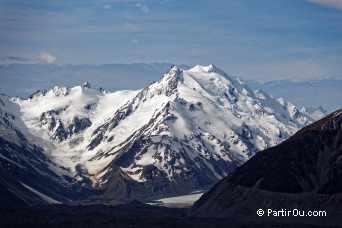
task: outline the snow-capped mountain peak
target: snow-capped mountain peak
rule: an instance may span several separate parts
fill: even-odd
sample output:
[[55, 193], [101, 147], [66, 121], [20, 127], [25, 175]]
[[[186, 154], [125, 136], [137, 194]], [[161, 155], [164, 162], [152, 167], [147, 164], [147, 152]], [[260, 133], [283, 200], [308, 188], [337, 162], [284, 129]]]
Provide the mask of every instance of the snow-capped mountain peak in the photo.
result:
[[33, 99], [34, 97], [45, 96], [45, 95], [47, 92], [47, 90], [38, 90], [32, 94], [28, 96], [28, 99]]
[[67, 87], [61, 86], [63, 87], [58, 86], [54, 86], [52, 89], [52, 91], [55, 95], [57, 97], [61, 96], [65, 96], [68, 95], [69, 89]]
[[101, 87], [97, 88], [98, 91], [104, 94], [107, 94], [108, 92], [108, 91]]
[[142, 91], [143, 92], [153, 93], [151, 95], [153, 96], [154, 94], [161, 95], [163, 94], [167, 96], [170, 96], [176, 92], [178, 82], [182, 80], [182, 70], [177, 68], [176, 66], [172, 65], [167, 71], [162, 78], [162, 79], [157, 82], [152, 84]]
[[[139, 92], [134, 98], [116, 111], [112, 119], [99, 127], [94, 132], [87, 147], [95, 155], [89, 164], [100, 164], [94, 168], [89, 169], [90, 173], [96, 174], [98, 183], [107, 183], [109, 173], [118, 172], [128, 180], [140, 182], [147, 182], [163, 177], [172, 182], [179, 182], [182, 176], [192, 176], [195, 182], [211, 183], [223, 177], [235, 167], [241, 164], [258, 151], [277, 144], [290, 136], [301, 127], [313, 121], [308, 115], [302, 114], [290, 103], [281, 103], [272, 97], [261, 91], [255, 93], [239, 80], [233, 79], [212, 65], [207, 67], [197, 66], [189, 70], [181, 70], [174, 66], [169, 69], [162, 79]], [[148, 167], [153, 167], [153, 175], [144, 171]], [[183, 166], [194, 162], [195, 159], [198, 167]], [[204, 179], [201, 169], [206, 170], [208, 176]], [[193, 187], [194, 183], [188, 185]]]
[[87, 89], [91, 88], [91, 86], [89, 82], [85, 82], [82, 86], [82, 88], [86, 88], [84, 89], [89, 88]]

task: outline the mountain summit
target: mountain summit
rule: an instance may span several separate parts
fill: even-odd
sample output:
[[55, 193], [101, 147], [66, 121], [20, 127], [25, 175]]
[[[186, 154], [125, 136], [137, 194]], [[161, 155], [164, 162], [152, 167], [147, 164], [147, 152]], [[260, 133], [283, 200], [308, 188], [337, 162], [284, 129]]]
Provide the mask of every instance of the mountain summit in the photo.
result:
[[[233, 79], [214, 65], [196, 66], [188, 71], [171, 66], [160, 80], [139, 91], [121, 91], [110, 93], [89, 87], [77, 86], [73, 88], [55, 87], [48, 91], [40, 92], [25, 99], [11, 98], [1, 95], [1, 123], [4, 129], [12, 129], [40, 149], [45, 157], [51, 161], [46, 167], [57, 176], [67, 177], [71, 184], [90, 191], [94, 190], [102, 192], [94, 196], [108, 201], [116, 199], [144, 199], [188, 193], [194, 190], [208, 188], [261, 150], [278, 144], [291, 136], [302, 127], [311, 123], [320, 115], [317, 111], [313, 117], [309, 111], [303, 112], [289, 102], [276, 99], [262, 91], [253, 91], [238, 79]], [[4, 167], [19, 164], [9, 153], [8, 157], [0, 159]], [[10, 130], [3, 130], [0, 137], [8, 143], [15, 143], [5, 132]], [[7, 151], [8, 147], [1, 146], [1, 150]], [[33, 188], [28, 182], [24, 184]], [[20, 145], [26, 146], [23, 140]]]

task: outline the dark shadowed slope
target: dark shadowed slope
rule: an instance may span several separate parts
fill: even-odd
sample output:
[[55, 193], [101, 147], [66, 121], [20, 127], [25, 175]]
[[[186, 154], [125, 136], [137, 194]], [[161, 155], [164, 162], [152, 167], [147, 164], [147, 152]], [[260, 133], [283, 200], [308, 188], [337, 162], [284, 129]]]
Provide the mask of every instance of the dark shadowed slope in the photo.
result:
[[[209, 217], [239, 218], [248, 221], [273, 221], [330, 224], [342, 224], [342, 123], [342, 110], [339, 110], [299, 131], [289, 139], [281, 144], [258, 153], [247, 162], [221, 181], [199, 199], [190, 210], [190, 216]], [[256, 213], [258, 209], [268, 210], [266, 209], [278, 210], [285, 209], [289, 210], [296, 209], [305, 211], [324, 210], [328, 213], [326, 217], [301, 217], [297, 216], [275, 217], [265, 215], [260, 217]]]

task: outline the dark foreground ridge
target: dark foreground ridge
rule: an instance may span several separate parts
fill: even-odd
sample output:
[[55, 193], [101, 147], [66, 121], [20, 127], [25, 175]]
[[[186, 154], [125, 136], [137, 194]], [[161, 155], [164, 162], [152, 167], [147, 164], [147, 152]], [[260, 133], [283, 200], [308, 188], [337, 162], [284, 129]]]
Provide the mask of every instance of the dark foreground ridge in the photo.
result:
[[[197, 201], [190, 210], [190, 215], [200, 217], [233, 218], [242, 218], [246, 221], [267, 222], [300, 222], [310, 224], [333, 225], [342, 225], [342, 219], [342, 110], [339, 110], [316, 122], [302, 129], [289, 139], [279, 145], [260, 152], [217, 184]], [[256, 215], [259, 209], [266, 211], [270, 209], [279, 211], [283, 209], [287, 211], [297, 209], [303, 211], [325, 211], [327, 215], [322, 217], [308, 216], [278, 216]]]
[[[277, 223], [271, 222], [267, 223], [243, 222], [233, 219], [211, 218], [200, 218], [186, 217], [187, 209], [159, 207], [147, 205], [136, 201], [125, 205], [111, 206], [100, 205], [78, 206], [67, 206], [63, 205], [51, 206], [45, 206], [30, 208], [21, 208], [0, 210], [0, 228], [15, 227], [23, 227], [27, 228], [34, 227], [47, 227], [51, 228], [56, 227], [60, 228], [67, 227], [80, 227], [84, 228], [91, 227], [145, 227], [151, 228], [156, 227], [177, 227], [181, 228], [188, 227], [200, 228], [215, 227], [266, 227], [288, 227], [288, 224]], [[316, 226], [301, 224], [291, 224], [291, 227], [321, 227]]]

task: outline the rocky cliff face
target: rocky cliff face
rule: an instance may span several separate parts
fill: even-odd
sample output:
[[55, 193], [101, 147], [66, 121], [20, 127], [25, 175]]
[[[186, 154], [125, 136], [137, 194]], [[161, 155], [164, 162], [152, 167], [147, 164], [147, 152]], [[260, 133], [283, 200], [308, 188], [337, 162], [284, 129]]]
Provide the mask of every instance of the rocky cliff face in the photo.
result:
[[[259, 221], [277, 221], [317, 223], [341, 224], [342, 202], [342, 160], [342, 110], [339, 110], [316, 122], [300, 130], [293, 136], [279, 145], [260, 152], [221, 181], [199, 199], [190, 210], [191, 216], [210, 217], [222, 217], [231, 218], [235, 216], [243, 216], [246, 220]], [[290, 216], [286, 217], [279, 217], [257, 216], [256, 212], [259, 208], [265, 210], [270, 209], [275, 210], [287, 209], [288, 210], [297, 209], [305, 211], [324, 210], [328, 213], [326, 217], [315, 218]]]

